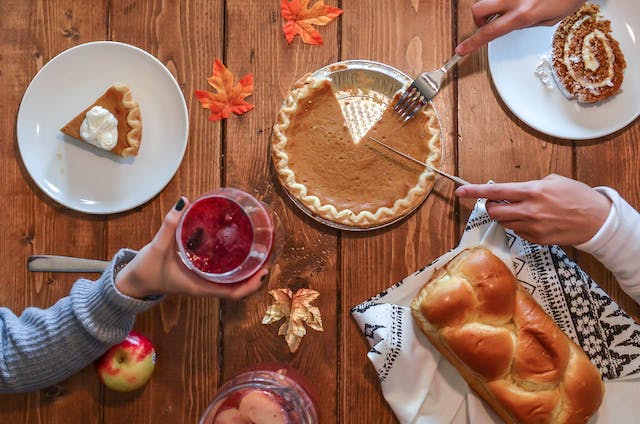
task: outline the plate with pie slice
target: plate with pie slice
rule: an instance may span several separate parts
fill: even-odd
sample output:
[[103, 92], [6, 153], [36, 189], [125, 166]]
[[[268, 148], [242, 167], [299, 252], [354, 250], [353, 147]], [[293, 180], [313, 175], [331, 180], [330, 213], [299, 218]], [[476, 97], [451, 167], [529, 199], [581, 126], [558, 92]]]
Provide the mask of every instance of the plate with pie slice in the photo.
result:
[[[543, 133], [560, 138], [578, 140], [593, 139], [611, 134], [634, 122], [640, 114], [640, 41], [637, 37], [640, 32], [640, 11], [637, 0], [625, 0], [607, 1], [598, 0], [590, 2], [599, 6], [599, 22], [585, 15], [571, 21], [567, 20], [553, 27], [534, 27], [515, 31], [491, 42], [488, 47], [488, 60], [489, 68], [496, 90], [508, 108], [527, 125]], [[604, 100], [587, 103], [602, 98], [609, 90], [617, 93]], [[575, 93], [571, 86], [584, 86]], [[620, 84], [620, 72], [624, 76]]]
[[17, 134], [19, 151], [26, 169], [39, 188], [55, 201], [70, 209], [91, 214], [108, 214], [126, 211], [141, 205], [154, 197], [169, 183], [180, 165], [186, 149], [188, 133], [188, 113], [182, 91], [168, 69], [156, 58], [142, 49], [123, 43], [104, 41], [82, 44], [65, 51], [53, 58], [36, 74], [24, 94], [17, 117]]
[[272, 161], [280, 182], [293, 202], [309, 215], [321, 223], [338, 229], [360, 231], [384, 227], [405, 218], [421, 205], [433, 187], [435, 175], [423, 167], [369, 140], [370, 136], [414, 158], [436, 167], [440, 165], [442, 154], [441, 123], [432, 104], [428, 104], [415, 118], [403, 123], [390, 105], [394, 104], [394, 98], [413, 80], [397, 69], [381, 63], [361, 60], [350, 60], [326, 66], [296, 82], [277, 115], [271, 145]]

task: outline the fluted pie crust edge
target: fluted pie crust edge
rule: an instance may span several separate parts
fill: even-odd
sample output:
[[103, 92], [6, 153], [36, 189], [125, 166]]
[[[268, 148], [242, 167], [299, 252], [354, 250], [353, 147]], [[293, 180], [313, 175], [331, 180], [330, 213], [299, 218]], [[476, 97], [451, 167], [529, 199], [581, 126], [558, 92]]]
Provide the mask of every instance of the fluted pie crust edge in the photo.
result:
[[[347, 208], [339, 210], [333, 204], [325, 203], [317, 196], [309, 194], [306, 186], [296, 179], [295, 173], [289, 166], [289, 156], [286, 149], [287, 143], [287, 137], [286, 132], [290, 125], [292, 116], [296, 113], [299, 105], [306, 99], [313, 95], [315, 91], [329, 80], [305, 76], [295, 84], [280, 110], [273, 128], [272, 145], [272, 158], [279, 179], [288, 191], [294, 197], [313, 213], [327, 220], [350, 227], [358, 227], [362, 228], [373, 227], [393, 221], [406, 215], [416, 208], [433, 187], [435, 174], [427, 169], [420, 174], [417, 184], [409, 189], [406, 196], [395, 201], [392, 207], [381, 207], [374, 211], [364, 210], [357, 213]], [[438, 167], [441, 157], [441, 133], [439, 120], [434, 109], [430, 104], [420, 111], [426, 118], [425, 132], [431, 136], [427, 143], [429, 150], [429, 155], [425, 161], [428, 165]]]

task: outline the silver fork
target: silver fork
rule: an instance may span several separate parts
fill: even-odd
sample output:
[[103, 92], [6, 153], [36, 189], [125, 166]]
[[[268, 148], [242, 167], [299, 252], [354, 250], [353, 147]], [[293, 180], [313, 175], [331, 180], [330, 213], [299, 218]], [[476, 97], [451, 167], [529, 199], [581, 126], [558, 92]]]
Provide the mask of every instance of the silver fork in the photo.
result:
[[436, 70], [423, 73], [417, 77], [409, 87], [404, 92], [394, 107], [394, 109], [400, 116], [403, 121], [409, 120], [437, 94], [440, 89], [442, 80], [445, 75], [463, 56], [456, 54], [440, 68]]
[[[457, 54], [453, 54], [455, 55], [440, 68], [436, 70], [423, 73], [417, 77], [409, 87], [404, 92], [394, 107], [394, 109], [400, 116], [403, 121], [409, 120], [437, 94], [441, 86], [442, 80], [446, 74], [463, 57]], [[486, 20], [486, 25], [500, 16], [499, 14], [490, 15]]]

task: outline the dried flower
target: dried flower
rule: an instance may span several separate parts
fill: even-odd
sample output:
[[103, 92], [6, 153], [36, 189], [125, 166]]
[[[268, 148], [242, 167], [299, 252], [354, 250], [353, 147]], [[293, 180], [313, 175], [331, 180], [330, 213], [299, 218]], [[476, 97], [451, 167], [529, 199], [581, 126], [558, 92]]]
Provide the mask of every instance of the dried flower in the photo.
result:
[[287, 288], [282, 288], [269, 291], [268, 293], [275, 299], [275, 303], [269, 306], [262, 321], [262, 324], [269, 324], [285, 318], [285, 322], [279, 328], [278, 335], [284, 335], [287, 343], [291, 352], [296, 352], [302, 339], [306, 333], [305, 323], [314, 330], [319, 331], [323, 331], [321, 316], [319, 308], [310, 304], [320, 295], [317, 291], [310, 289], [299, 289], [294, 295], [291, 290]]

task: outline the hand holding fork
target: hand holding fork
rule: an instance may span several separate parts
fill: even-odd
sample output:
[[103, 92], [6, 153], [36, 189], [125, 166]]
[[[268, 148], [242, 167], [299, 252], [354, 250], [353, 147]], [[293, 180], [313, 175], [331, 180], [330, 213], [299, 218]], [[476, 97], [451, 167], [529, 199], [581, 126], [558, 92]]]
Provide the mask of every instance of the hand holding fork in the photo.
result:
[[517, 29], [541, 25], [552, 26], [563, 18], [579, 9], [585, 0], [567, 0], [560, 2], [553, 0], [478, 0], [471, 8], [474, 21], [479, 29], [457, 46], [455, 55], [439, 69], [421, 74], [402, 95], [394, 108], [403, 120], [409, 120], [436, 95], [447, 72], [464, 56], [492, 40]]
[[[394, 108], [402, 120], [406, 121], [410, 119], [436, 95], [440, 89], [445, 74], [464, 57], [456, 53], [440, 68], [433, 71], [425, 72], [418, 76], [408, 88], [404, 91]], [[487, 18], [486, 23], [490, 23], [500, 15], [496, 14]]]

